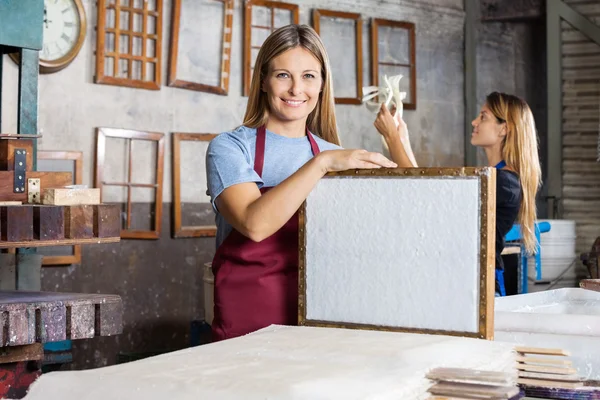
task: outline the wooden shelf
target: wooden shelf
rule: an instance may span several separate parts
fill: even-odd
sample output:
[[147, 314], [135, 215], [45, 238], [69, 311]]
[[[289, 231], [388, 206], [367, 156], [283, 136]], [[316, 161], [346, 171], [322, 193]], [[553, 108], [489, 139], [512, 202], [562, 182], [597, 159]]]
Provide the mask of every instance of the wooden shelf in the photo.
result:
[[41, 240], [24, 241], [16, 242], [12, 242], [0, 241], [0, 248], [13, 248], [36, 247], [63, 246], [61, 245], [74, 245], [95, 244], [114, 243], [119, 242], [121, 238], [119, 237], [111, 237], [107, 238], [101, 238], [79, 239], [72, 239], [50, 240], [45, 241]]

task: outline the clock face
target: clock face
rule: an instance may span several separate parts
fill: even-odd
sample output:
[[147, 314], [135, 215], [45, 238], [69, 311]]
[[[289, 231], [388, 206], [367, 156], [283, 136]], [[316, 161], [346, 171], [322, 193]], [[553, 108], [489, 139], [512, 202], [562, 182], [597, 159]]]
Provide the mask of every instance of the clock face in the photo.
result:
[[53, 61], [58, 60], [68, 55], [77, 44], [80, 35], [81, 23], [78, 7], [76, 0], [44, 0], [43, 42], [43, 48], [40, 53], [40, 59], [46, 61]]

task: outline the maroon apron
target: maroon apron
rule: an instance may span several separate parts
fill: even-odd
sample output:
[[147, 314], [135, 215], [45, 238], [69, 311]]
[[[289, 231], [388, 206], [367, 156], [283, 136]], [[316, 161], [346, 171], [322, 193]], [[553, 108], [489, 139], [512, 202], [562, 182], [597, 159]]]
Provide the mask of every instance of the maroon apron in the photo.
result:
[[[284, 325], [297, 325], [298, 309], [298, 216], [297, 211], [285, 225], [271, 236], [259, 242], [255, 242], [233, 229], [216, 251], [212, 266], [214, 277], [214, 314], [212, 326], [213, 341], [217, 341], [241, 336], [273, 324]], [[266, 137], [266, 130], [264, 126], [257, 129], [254, 169], [262, 179]], [[311, 133], [307, 130], [307, 136], [314, 156], [321, 152]], [[261, 194], [267, 192], [270, 188], [262, 187]]]

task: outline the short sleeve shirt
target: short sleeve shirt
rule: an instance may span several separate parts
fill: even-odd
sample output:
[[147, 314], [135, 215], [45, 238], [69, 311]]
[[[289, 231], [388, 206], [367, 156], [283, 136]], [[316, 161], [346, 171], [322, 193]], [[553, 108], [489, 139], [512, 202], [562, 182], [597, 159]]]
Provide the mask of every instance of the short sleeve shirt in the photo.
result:
[[[232, 131], [221, 133], [210, 142], [206, 157], [206, 168], [208, 189], [207, 193], [210, 198], [216, 214], [217, 237], [216, 242], [218, 248], [233, 229], [219, 213], [215, 203], [219, 195], [226, 189], [231, 186], [242, 183], [253, 182], [257, 184], [258, 188], [276, 186], [294, 173], [313, 157], [310, 143], [306, 137], [290, 138], [266, 131], [264, 163], [262, 178], [254, 170], [254, 164], [257, 129], [242, 126]], [[341, 148], [336, 145], [328, 142], [313, 134], [321, 152]]]

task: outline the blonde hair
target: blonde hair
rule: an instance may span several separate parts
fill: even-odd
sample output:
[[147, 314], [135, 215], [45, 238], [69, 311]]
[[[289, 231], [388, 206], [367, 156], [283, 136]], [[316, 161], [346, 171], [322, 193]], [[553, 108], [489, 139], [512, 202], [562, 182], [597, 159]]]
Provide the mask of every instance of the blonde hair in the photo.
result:
[[519, 97], [503, 93], [493, 92], [487, 96], [486, 101], [487, 105], [498, 121], [506, 123], [507, 133], [503, 143], [502, 155], [508, 167], [516, 172], [519, 176], [522, 191], [521, 204], [518, 216], [518, 222], [521, 227], [522, 240], [527, 254], [535, 253], [537, 243], [535, 235], [536, 205], [536, 195], [541, 183], [541, 170], [538, 152], [538, 139], [533, 115], [527, 103]]
[[316, 32], [309, 26], [292, 24], [277, 29], [265, 40], [258, 53], [252, 77], [248, 103], [243, 123], [246, 127], [257, 128], [265, 124], [268, 119], [269, 107], [266, 95], [261, 89], [263, 80], [268, 74], [271, 60], [288, 50], [298, 47], [302, 47], [311, 53], [321, 64], [321, 75], [323, 82], [323, 87], [320, 93], [320, 98], [315, 108], [309, 115], [306, 123], [309, 130], [323, 139], [336, 145], [340, 144], [337, 129], [330, 64], [324, 45]]

